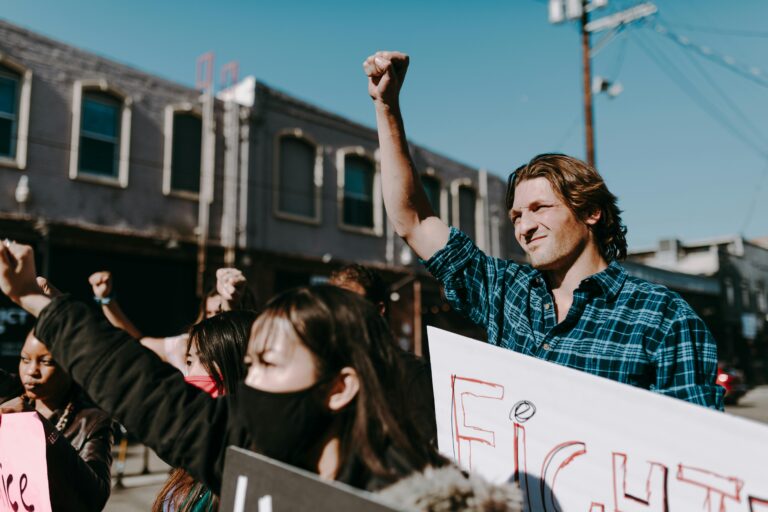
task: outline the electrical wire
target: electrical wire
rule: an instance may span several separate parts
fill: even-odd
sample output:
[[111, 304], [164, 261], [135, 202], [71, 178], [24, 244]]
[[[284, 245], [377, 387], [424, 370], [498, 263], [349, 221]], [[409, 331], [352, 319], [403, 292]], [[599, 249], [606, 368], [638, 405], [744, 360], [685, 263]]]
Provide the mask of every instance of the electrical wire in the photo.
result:
[[710, 86], [720, 97], [736, 114], [741, 120], [753, 133], [757, 135], [760, 140], [768, 142], [761, 129], [756, 126], [731, 98], [715, 81], [711, 76], [697, 60], [695, 55], [688, 52], [682, 51], [683, 55], [690, 61], [693, 66]]
[[647, 39], [643, 45], [644, 34], [638, 32], [633, 40], [638, 46], [681, 90], [685, 94], [695, 102], [704, 112], [715, 120], [733, 136], [751, 149], [762, 158], [768, 159], [768, 151], [753, 141], [731, 122], [725, 114], [715, 105], [708, 101], [698, 88], [683, 74], [673, 62], [655, 48], [652, 50], [648, 47], [653, 46]]
[[681, 29], [728, 36], [745, 37], [768, 38], [768, 31], [749, 30], [737, 29], [727, 29], [686, 24], [672, 23], [667, 22], [667, 25]]
[[767, 163], [759, 178], [757, 186], [754, 191], [753, 196], [746, 213], [745, 219], [741, 227], [740, 233], [744, 234], [751, 221], [763, 186], [768, 176], [768, 163]]
[[653, 27], [658, 33], [668, 38], [682, 47], [696, 52], [703, 57], [713, 62], [726, 69], [764, 87], [768, 87], [768, 79], [765, 78], [765, 73], [759, 68], [755, 66], [750, 66], [739, 62], [734, 58], [730, 56], [721, 54], [709, 47], [700, 45], [692, 42], [689, 38], [677, 34], [663, 25], [656, 23]]

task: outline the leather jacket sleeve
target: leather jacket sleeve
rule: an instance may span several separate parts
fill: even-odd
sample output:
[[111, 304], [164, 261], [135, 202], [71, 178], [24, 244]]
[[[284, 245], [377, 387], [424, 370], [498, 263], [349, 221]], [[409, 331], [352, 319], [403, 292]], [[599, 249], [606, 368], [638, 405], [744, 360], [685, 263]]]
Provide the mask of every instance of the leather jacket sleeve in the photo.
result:
[[165, 363], [127, 334], [97, 317], [88, 306], [65, 295], [54, 299], [41, 313], [36, 326], [36, 336], [47, 345], [56, 360], [73, 378], [99, 407], [118, 420], [171, 466], [183, 468], [217, 494], [220, 490], [226, 446], [250, 447], [251, 441], [247, 431], [233, 414], [230, 397], [212, 399], [205, 392], [185, 383], [183, 375], [173, 367]]
[[[77, 443], [78, 439], [68, 439], [65, 435], [70, 433], [72, 429], [68, 429], [62, 436], [49, 421], [41, 417], [48, 442], [46, 454], [51, 502], [53, 510], [102, 511], [109, 497], [111, 489], [111, 450], [113, 442], [112, 419], [92, 408], [93, 414], [79, 414], [72, 428], [79, 428], [78, 437], [82, 436], [81, 443]], [[81, 444], [79, 451], [76, 444]]]

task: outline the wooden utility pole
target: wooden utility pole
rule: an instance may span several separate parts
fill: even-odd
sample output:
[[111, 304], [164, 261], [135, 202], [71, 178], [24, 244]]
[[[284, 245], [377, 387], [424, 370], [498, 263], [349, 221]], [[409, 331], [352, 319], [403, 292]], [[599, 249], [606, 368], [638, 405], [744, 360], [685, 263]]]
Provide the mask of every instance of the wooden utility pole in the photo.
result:
[[590, 166], [595, 167], [596, 163], [595, 152], [594, 127], [594, 119], [592, 89], [591, 56], [591, 41], [590, 32], [586, 29], [589, 22], [589, 16], [585, 0], [581, 15], [580, 26], [582, 45], [583, 79], [584, 101], [585, 140], [586, 144], [586, 161]]

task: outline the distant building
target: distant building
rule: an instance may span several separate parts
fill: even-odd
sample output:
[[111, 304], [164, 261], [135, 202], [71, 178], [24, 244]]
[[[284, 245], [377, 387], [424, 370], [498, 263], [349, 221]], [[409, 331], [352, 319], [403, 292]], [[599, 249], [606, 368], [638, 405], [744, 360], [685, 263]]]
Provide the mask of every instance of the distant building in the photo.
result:
[[[88, 274], [106, 268], [115, 272], [117, 293], [124, 308], [144, 332], [157, 335], [179, 332], [195, 317], [197, 282], [210, 284], [214, 269], [228, 263], [243, 268], [261, 301], [290, 286], [322, 281], [335, 267], [354, 261], [379, 269], [394, 289], [390, 322], [402, 345], [420, 351], [427, 322], [477, 336], [483, 334], [448, 309], [438, 288], [387, 222], [381, 199], [377, 132], [248, 78], [213, 97], [0, 21], [0, 232], [6, 237], [33, 244], [37, 248], [39, 271], [61, 288], [89, 298]], [[504, 180], [415, 145], [411, 149], [429, 197], [439, 217], [467, 232], [485, 252], [499, 257], [523, 259], [504, 209]], [[0, 304], [0, 356], [14, 358], [30, 319], [6, 301]]]
[[768, 378], [768, 248], [763, 240], [749, 241], [737, 235], [685, 243], [675, 239], [661, 240], [655, 249], [631, 251], [630, 260], [654, 267], [693, 275], [710, 276], [716, 279], [720, 289], [714, 333], [718, 341], [721, 360], [737, 365], [745, 371], [748, 379], [753, 382], [765, 382]]

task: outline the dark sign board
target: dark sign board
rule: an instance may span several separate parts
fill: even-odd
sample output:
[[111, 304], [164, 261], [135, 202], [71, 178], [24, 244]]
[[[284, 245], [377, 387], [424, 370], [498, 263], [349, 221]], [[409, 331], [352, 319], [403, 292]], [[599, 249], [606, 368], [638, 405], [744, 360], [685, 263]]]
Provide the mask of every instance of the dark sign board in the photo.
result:
[[0, 369], [4, 369], [15, 373], [18, 372], [19, 357], [21, 349], [28, 332], [31, 330], [34, 324], [35, 318], [31, 315], [11, 302], [6, 296], [0, 293]]
[[219, 512], [288, 512], [299, 511], [328, 512], [357, 512], [362, 510], [376, 512], [393, 512], [397, 510], [377, 502], [374, 495], [337, 482], [328, 482], [321, 479], [315, 474], [287, 465], [264, 456], [241, 448], [229, 447], [226, 456]]

